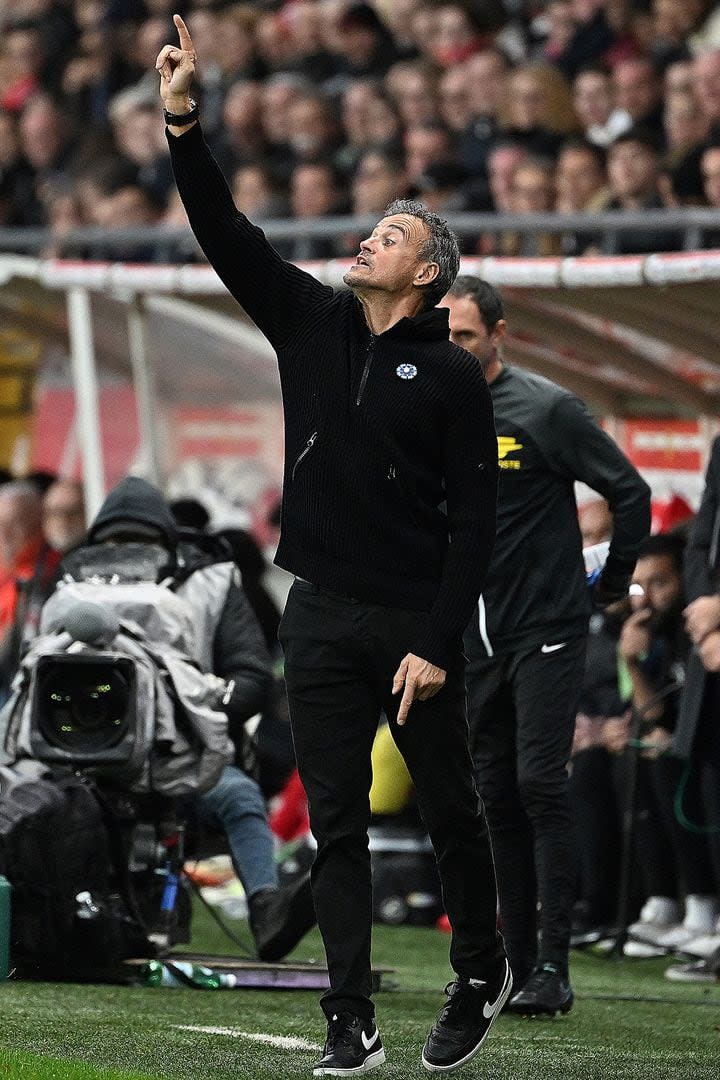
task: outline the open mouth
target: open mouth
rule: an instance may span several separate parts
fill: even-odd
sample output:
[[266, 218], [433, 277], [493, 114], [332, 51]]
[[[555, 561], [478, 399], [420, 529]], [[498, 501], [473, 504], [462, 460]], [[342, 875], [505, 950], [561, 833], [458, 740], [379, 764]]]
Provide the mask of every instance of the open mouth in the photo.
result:
[[369, 267], [369, 264], [366, 258], [361, 254], [356, 257], [352, 269], [359, 267]]

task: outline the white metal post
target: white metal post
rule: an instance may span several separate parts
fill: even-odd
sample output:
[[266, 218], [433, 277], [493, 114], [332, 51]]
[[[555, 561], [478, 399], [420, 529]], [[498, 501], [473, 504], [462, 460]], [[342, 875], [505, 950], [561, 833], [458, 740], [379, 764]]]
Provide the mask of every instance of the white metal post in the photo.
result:
[[71, 362], [75, 396], [77, 433], [81, 454], [87, 522], [92, 521], [104, 498], [105, 490], [104, 463], [100, 429], [98, 384], [92, 325], [92, 315], [88, 290], [82, 287], [74, 286], [67, 291], [67, 303]]
[[137, 295], [133, 299], [128, 312], [128, 339], [141, 443], [141, 452], [143, 465], [149, 479], [159, 487], [162, 483], [162, 469], [159, 436], [159, 414], [154, 373], [147, 357], [145, 328], [146, 314], [143, 298]]

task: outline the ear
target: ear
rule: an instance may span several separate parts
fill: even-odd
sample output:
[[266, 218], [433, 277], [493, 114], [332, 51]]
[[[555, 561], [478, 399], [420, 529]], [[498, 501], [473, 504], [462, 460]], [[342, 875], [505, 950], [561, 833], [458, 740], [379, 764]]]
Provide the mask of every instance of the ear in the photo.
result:
[[424, 287], [432, 283], [437, 277], [439, 273], [439, 265], [434, 262], [421, 263], [418, 269], [413, 280], [413, 285], [420, 287]]
[[507, 323], [505, 319], [499, 319], [492, 332], [491, 337], [492, 343], [496, 348], [501, 344], [505, 337], [507, 332]]

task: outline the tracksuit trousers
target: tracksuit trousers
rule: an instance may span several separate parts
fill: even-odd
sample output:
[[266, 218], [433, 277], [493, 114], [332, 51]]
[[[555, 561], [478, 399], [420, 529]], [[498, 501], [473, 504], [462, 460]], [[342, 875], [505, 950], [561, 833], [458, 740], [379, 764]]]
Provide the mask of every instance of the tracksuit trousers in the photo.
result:
[[[472, 750], [478, 787], [487, 811], [497, 872], [502, 928], [516, 988], [520, 988], [536, 963], [551, 962], [567, 970], [572, 908], [576, 884], [575, 849], [569, 802], [567, 769], [584, 672], [586, 638], [582, 637], [555, 644], [539, 646], [506, 656], [473, 661], [467, 678]], [[538, 951], [538, 901], [540, 940]]]
[[395, 723], [401, 694], [392, 695], [392, 681], [397, 669], [424, 626], [427, 614], [396, 609], [343, 597], [297, 579], [291, 590], [278, 634], [285, 653], [285, 674], [292, 727], [299, 772], [308, 797], [310, 822], [318, 847], [312, 874], [313, 896], [328, 963], [330, 987], [320, 1002], [327, 1017], [342, 1010], [368, 1019], [375, 1013], [371, 997], [371, 873], [367, 831], [370, 821], [371, 749], [382, 710], [386, 713], [393, 736], [407, 764], [416, 789], [418, 805], [435, 850], [446, 909], [453, 931], [450, 952], [451, 967], [460, 975], [492, 980], [500, 973], [505, 956], [502, 940], [496, 929], [496, 884], [486, 821], [472, 775], [465, 704], [464, 657], [458, 640], [457, 662], [448, 669], [446, 683], [433, 699], [412, 704], [405, 727]]

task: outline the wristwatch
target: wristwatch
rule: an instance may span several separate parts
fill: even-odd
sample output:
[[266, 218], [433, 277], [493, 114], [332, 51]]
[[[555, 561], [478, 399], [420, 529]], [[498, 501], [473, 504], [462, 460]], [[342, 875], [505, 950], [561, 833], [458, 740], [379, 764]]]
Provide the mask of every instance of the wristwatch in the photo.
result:
[[191, 108], [188, 112], [181, 114], [174, 114], [163, 107], [163, 114], [166, 125], [180, 127], [186, 126], [198, 119], [199, 115], [199, 108], [197, 103], [191, 97], [189, 100]]

